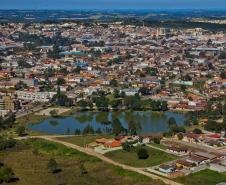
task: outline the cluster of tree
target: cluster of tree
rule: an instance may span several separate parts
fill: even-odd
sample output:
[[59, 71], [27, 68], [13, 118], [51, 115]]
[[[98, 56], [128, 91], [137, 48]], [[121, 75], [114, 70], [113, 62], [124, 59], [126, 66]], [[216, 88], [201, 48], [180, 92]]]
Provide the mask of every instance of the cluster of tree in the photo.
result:
[[222, 131], [226, 131], [226, 122], [224, 118], [223, 123], [215, 121], [215, 120], [208, 119], [207, 123], [204, 125], [205, 130], [212, 131], [220, 133]]
[[53, 103], [60, 106], [71, 106], [73, 105], [73, 101], [67, 97], [67, 95], [61, 92], [59, 87], [58, 86], [57, 92], [58, 93], [54, 95], [51, 101], [51, 103]]
[[183, 20], [167, 20], [163, 21], [159, 20], [153, 20], [147, 19], [144, 21], [138, 18], [126, 18], [128, 19], [123, 19], [123, 23], [126, 25], [131, 25], [131, 24], [139, 26], [141, 26], [144, 24], [147, 26], [158, 28], [159, 27], [163, 27], [174, 28], [178, 29], [181, 28], [186, 29], [186, 28], [190, 29], [191, 28], [195, 28], [199, 27], [207, 30], [218, 31], [224, 31], [226, 28], [226, 24], [222, 24], [203, 22], [194, 22]]
[[26, 130], [27, 129], [23, 126], [19, 125], [16, 129], [16, 132], [18, 136], [26, 136], [27, 135]]
[[178, 126], [176, 123], [176, 122], [175, 118], [171, 117], [168, 119], [168, 121], [169, 131], [164, 133], [165, 138], [166, 137], [171, 136], [178, 133], [185, 133], [186, 131], [184, 127], [185, 126]]
[[0, 115], [0, 131], [2, 129], [6, 129], [12, 127], [14, 125], [16, 118], [15, 114], [14, 113], [10, 113], [4, 118], [3, 119]]
[[51, 49], [48, 53], [48, 57], [54, 59], [59, 59], [61, 57], [60, 54], [60, 50], [58, 45], [54, 45], [52, 51]]
[[33, 43], [35, 47], [43, 45], [49, 45], [62, 46], [66, 46], [70, 45], [75, 41], [72, 39], [66, 38], [61, 36], [60, 33], [56, 33], [55, 36], [51, 37], [47, 37], [34, 34], [31, 34], [27, 32], [18, 32], [18, 37], [11, 37], [11, 39], [15, 41], [24, 42]]
[[122, 144], [122, 149], [125, 151], [130, 152], [131, 150], [132, 147], [133, 149], [133, 145], [131, 144], [127, 141], [123, 143]]
[[117, 100], [111, 101], [112, 108], [113, 106], [115, 109], [119, 109], [121, 107], [125, 107], [126, 109], [137, 110], [146, 110], [146, 109], [154, 111], [164, 111], [168, 110], [167, 104], [168, 103], [164, 101], [152, 100], [150, 99], [146, 100], [142, 100], [140, 96], [137, 95], [133, 96], [127, 96], [120, 100]]
[[0, 151], [5, 150], [9, 148], [11, 148], [15, 146], [16, 144], [16, 140], [12, 139], [13, 138], [8, 138], [0, 137]]

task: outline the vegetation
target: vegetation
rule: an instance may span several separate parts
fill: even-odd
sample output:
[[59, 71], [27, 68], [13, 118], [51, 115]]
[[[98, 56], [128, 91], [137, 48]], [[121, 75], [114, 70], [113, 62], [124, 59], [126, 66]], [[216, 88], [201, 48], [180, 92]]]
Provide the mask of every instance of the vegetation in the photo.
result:
[[0, 151], [10, 148], [12, 148], [16, 145], [16, 141], [14, 139], [10, 138], [0, 137]]
[[139, 147], [134, 147], [128, 152], [123, 150], [119, 150], [106, 153], [105, 155], [113, 160], [120, 162], [124, 164], [129, 165], [136, 167], [148, 167], [157, 165], [168, 161], [174, 160], [178, 157], [177, 156], [166, 153], [157, 149], [154, 149], [150, 147], [146, 146], [142, 148], [146, 150], [147, 150], [148, 154], [150, 157], [150, 159], [146, 160], [142, 160], [138, 159], [137, 152], [137, 151]]
[[16, 128], [16, 132], [18, 136], [23, 136], [27, 135], [26, 130], [26, 128], [24, 126], [20, 125]]
[[[113, 166], [105, 163], [93, 157], [87, 155], [75, 150], [67, 148], [62, 145], [42, 140], [37, 139], [33, 140], [30, 140], [18, 143], [17, 147], [15, 149], [9, 150], [3, 153], [0, 152], [0, 160], [3, 160], [6, 165], [12, 168], [19, 180], [17, 184], [28, 185], [34, 184], [37, 185], [41, 185], [46, 184], [50, 185], [63, 184], [90, 184], [91, 181], [93, 185], [98, 185], [102, 182], [109, 185], [119, 185], [123, 184], [132, 185], [148, 185], [152, 184], [159, 185], [163, 185], [163, 183], [157, 180], [153, 180], [147, 177], [134, 172], [131, 172], [118, 167]], [[50, 158], [54, 158], [62, 170], [60, 173], [54, 174], [50, 173], [47, 167], [50, 160]], [[32, 153], [34, 149], [38, 150], [37, 154]]]
[[90, 143], [95, 141], [96, 139], [105, 138], [112, 138], [115, 136], [111, 135], [84, 135], [82, 136], [77, 136], [65, 137], [61, 137], [57, 138], [57, 139], [64, 141], [80, 146], [84, 147], [86, 145]]
[[139, 149], [138, 147], [137, 153], [138, 159], [147, 159], [149, 156], [148, 152], [145, 148], [141, 147]]
[[50, 173], [56, 173], [60, 171], [60, 167], [59, 169], [58, 164], [54, 158], [51, 158], [48, 163], [47, 167]]
[[0, 184], [2, 182], [9, 183], [14, 177], [14, 173], [12, 169], [8, 167], [3, 166], [1, 167], [0, 168]]
[[180, 177], [176, 179], [177, 181], [182, 183], [186, 185], [199, 185], [203, 184], [208, 185], [213, 185], [217, 184], [221, 182], [226, 182], [226, 174], [224, 173], [220, 173], [210, 170], [206, 169], [208, 170], [203, 170], [199, 172], [193, 174], [187, 175], [189, 176]]
[[10, 113], [3, 119], [0, 115], [0, 130], [4, 130], [10, 128], [14, 125], [16, 118], [14, 113]]

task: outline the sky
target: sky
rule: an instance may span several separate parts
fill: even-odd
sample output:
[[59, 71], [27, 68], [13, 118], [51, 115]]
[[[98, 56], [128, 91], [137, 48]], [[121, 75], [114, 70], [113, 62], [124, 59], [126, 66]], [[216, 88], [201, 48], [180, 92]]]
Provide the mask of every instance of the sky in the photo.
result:
[[70, 10], [75, 9], [226, 9], [226, 0], [0, 0], [0, 9], [66, 9]]

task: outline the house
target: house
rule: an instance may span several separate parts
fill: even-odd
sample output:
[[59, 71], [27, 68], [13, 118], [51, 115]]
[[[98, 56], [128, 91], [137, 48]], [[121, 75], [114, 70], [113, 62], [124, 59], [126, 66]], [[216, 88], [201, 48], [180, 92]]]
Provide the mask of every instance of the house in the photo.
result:
[[185, 160], [196, 165], [197, 166], [201, 164], [203, 164], [208, 163], [208, 159], [204, 157], [198, 156], [192, 156], [187, 159]]
[[179, 147], [171, 146], [172, 147], [168, 147], [167, 150], [167, 151], [178, 154], [186, 154], [188, 152], [187, 148], [183, 147]]
[[139, 88], [135, 88], [133, 89], [124, 89], [120, 90], [120, 93], [124, 92], [126, 96], [134, 96], [139, 93]]
[[201, 134], [187, 133], [186, 133], [182, 136], [184, 136], [183, 139], [183, 141], [190, 142], [200, 142], [201, 141], [200, 137], [201, 139]]
[[113, 140], [111, 141], [109, 141], [104, 144], [104, 147], [108, 148], [112, 148], [119, 147], [123, 144], [119, 141]]
[[181, 159], [182, 160], [177, 160], [176, 162], [176, 166], [179, 168], [191, 169], [192, 168], [196, 165], [195, 164], [191, 162]]
[[212, 154], [204, 152], [199, 151], [199, 152], [192, 153], [191, 157], [192, 156], [196, 156], [205, 158], [205, 162], [210, 162], [218, 158], [215, 154]]
[[166, 173], [171, 173], [175, 171], [177, 169], [173, 166], [163, 164], [161, 165], [160, 165], [158, 170], [161, 172]]

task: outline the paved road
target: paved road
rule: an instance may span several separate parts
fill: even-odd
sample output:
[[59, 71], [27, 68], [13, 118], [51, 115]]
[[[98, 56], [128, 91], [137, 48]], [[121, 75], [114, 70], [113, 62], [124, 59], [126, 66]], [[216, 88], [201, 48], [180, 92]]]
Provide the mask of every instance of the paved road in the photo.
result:
[[149, 177], [153, 179], [160, 180], [167, 184], [174, 185], [183, 185], [166, 178], [155, 175], [145, 171], [144, 170], [143, 168], [139, 168], [133, 167], [119, 163], [108, 158], [103, 155], [100, 154], [95, 152], [94, 150], [88, 148], [84, 148], [74, 144], [63, 141], [56, 139], [57, 135], [51, 135], [49, 136], [31, 136], [16, 138], [22, 140], [22, 139], [35, 138], [39, 138], [54, 142], [59, 143], [67, 147], [75, 149], [79, 151], [95, 157], [100, 159], [105, 162], [109, 163], [127, 170], [133, 171], [138, 173]]

